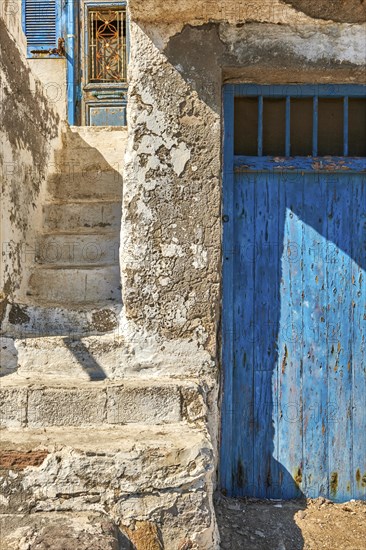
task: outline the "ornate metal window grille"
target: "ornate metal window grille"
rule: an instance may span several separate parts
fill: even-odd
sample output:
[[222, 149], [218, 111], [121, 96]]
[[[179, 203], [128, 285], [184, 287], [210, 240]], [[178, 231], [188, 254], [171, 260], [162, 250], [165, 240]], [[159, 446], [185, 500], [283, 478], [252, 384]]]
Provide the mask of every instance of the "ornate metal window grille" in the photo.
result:
[[126, 82], [127, 78], [127, 60], [126, 37], [126, 8], [119, 9], [101, 9], [89, 11], [89, 82], [96, 83], [107, 83]]

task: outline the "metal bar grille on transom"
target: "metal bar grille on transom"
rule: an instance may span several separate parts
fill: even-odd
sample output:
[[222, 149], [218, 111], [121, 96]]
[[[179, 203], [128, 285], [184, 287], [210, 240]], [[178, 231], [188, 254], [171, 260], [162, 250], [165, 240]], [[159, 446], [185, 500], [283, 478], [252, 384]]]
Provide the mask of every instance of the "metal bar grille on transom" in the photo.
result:
[[125, 82], [127, 78], [126, 32], [126, 8], [121, 9], [101, 9], [89, 11], [89, 82], [102, 83], [108, 83]]

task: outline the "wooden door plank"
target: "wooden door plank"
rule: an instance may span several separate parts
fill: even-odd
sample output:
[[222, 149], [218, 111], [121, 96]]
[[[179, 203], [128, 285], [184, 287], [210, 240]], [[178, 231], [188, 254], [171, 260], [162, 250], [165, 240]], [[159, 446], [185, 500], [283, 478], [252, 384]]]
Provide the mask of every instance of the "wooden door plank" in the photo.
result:
[[234, 303], [233, 307], [234, 325], [233, 397], [233, 445], [232, 452], [233, 456], [232, 471], [233, 484], [235, 488], [234, 494], [238, 496], [252, 495], [255, 488], [253, 453], [254, 437], [253, 394], [254, 352], [253, 348], [254, 310], [254, 269], [256, 253], [254, 212], [256, 180], [255, 175], [241, 174], [235, 177], [234, 224], [234, 259]]
[[273, 486], [278, 483], [277, 463], [273, 456], [274, 448], [274, 439], [277, 433], [276, 418], [274, 410], [276, 400], [273, 394], [272, 382], [277, 358], [276, 335], [278, 324], [278, 245], [277, 241], [278, 229], [278, 190], [271, 174], [262, 175], [257, 179], [255, 203], [255, 240], [257, 247], [257, 251], [254, 274], [255, 293], [254, 298], [255, 323], [254, 344], [255, 363], [254, 376], [254, 421], [255, 425], [254, 454], [253, 458], [258, 492], [257, 496], [266, 498], [273, 496]]
[[303, 211], [303, 175], [287, 174], [280, 179], [280, 208], [283, 226], [282, 239], [282, 256], [280, 262], [281, 279], [280, 286], [280, 328], [278, 336], [278, 363], [277, 368], [280, 392], [279, 403], [279, 454], [284, 476], [282, 491], [284, 498], [293, 498], [301, 495], [302, 474], [303, 467], [302, 444], [302, 346], [303, 330], [302, 307], [303, 281], [302, 273], [303, 227], [302, 215]]
[[329, 498], [336, 501], [345, 500], [351, 497], [351, 433], [352, 395], [351, 318], [352, 298], [351, 255], [352, 230], [354, 223], [350, 216], [352, 199], [350, 187], [347, 183], [348, 177], [339, 175], [322, 176], [327, 180], [327, 200], [326, 211], [328, 223], [327, 228], [327, 345], [328, 367], [328, 456]]
[[352, 466], [353, 498], [366, 500], [366, 363], [366, 262], [366, 176], [360, 176], [352, 177], [352, 207], [351, 211], [355, 221], [352, 243], [352, 300], [351, 321], [353, 329], [352, 346], [352, 377], [353, 387], [352, 398], [353, 403], [352, 412], [353, 457]]
[[303, 269], [304, 286], [303, 305], [303, 409], [303, 443], [304, 453], [303, 476], [303, 489], [306, 495], [312, 498], [319, 496], [327, 496], [328, 484], [327, 451], [327, 403], [328, 399], [327, 382], [326, 323], [327, 294], [326, 283], [326, 244], [324, 236], [326, 232], [327, 220], [325, 213], [326, 195], [326, 186], [324, 178], [319, 178], [318, 174], [307, 174], [304, 181], [304, 211], [307, 222], [304, 226]]

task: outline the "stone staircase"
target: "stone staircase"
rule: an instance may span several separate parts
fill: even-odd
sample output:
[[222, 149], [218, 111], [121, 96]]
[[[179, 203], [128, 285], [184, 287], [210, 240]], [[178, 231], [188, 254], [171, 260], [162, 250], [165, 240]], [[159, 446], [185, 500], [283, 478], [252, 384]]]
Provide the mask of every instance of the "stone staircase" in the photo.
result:
[[124, 130], [72, 128], [65, 133], [64, 144], [55, 172], [49, 179], [41, 226], [35, 245], [35, 258], [21, 303], [13, 304], [5, 335], [1, 338], [0, 371], [0, 522], [2, 550], [124, 550], [173, 550], [217, 548], [217, 533], [212, 501], [213, 448], [206, 428], [209, 392], [199, 380], [189, 374], [177, 376], [169, 365], [149, 367], [146, 352], [143, 365], [139, 365], [118, 333], [118, 315], [121, 304], [118, 256], [122, 185], [117, 160], [123, 158]]
[[[121, 305], [121, 294], [119, 260], [122, 190], [122, 171], [126, 134], [126, 129], [83, 127], [72, 127], [64, 130], [62, 150], [57, 153], [54, 169], [50, 171], [40, 225], [34, 243], [27, 243], [25, 254], [33, 259], [29, 269], [29, 275], [20, 293], [20, 301], [16, 306], [22, 320], [20, 329], [22, 333], [63, 334], [67, 331], [71, 333], [96, 333], [111, 329], [111, 319], [116, 318]], [[8, 323], [7, 333], [17, 333], [16, 323]], [[100, 321], [93, 324], [93, 315]], [[107, 323], [100, 322], [103, 316]]]
[[[116, 536], [110, 537], [95, 534], [90, 543], [90, 548], [144, 550], [148, 548], [174, 550], [185, 548], [215, 549], [215, 521], [212, 502], [213, 450], [205, 425], [207, 410], [207, 396], [197, 381], [164, 379], [150, 380], [140, 378], [121, 380], [86, 381], [75, 378], [58, 380], [37, 375], [24, 377], [18, 372], [3, 378], [0, 392], [1, 414], [0, 448], [0, 482], [2, 489], [0, 501], [0, 524], [2, 528], [2, 550], [19, 550], [45, 548], [72, 550], [77, 547], [77, 528], [68, 541], [59, 546], [37, 546], [32, 540], [39, 540], [51, 530], [57, 537], [55, 518], [65, 521], [65, 513], [73, 522], [81, 520], [86, 515], [98, 515], [112, 524]], [[14, 542], [24, 539], [24, 547]], [[19, 520], [14, 527], [15, 516]]]

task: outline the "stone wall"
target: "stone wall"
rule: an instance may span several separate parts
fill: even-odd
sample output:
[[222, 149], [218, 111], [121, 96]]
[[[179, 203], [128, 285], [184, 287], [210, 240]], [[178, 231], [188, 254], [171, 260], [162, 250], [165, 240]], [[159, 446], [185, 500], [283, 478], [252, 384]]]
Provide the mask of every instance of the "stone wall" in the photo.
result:
[[31, 244], [40, 221], [40, 212], [47, 173], [52, 163], [53, 151], [58, 145], [60, 129], [60, 117], [56, 110], [48, 100], [42, 84], [32, 72], [28, 61], [25, 56], [25, 43], [19, 21], [20, 16], [19, 11], [14, 11], [15, 4], [5, 2], [2, 6], [2, 17], [0, 23], [1, 47], [0, 51], [1, 109], [1, 143], [0, 148], [1, 170], [1, 240], [2, 251], [0, 286], [0, 321], [5, 313], [7, 303], [14, 301], [24, 280], [27, 267], [34, 259]]
[[212, 21], [225, 21], [235, 24], [245, 22], [259, 21], [266, 23], [271, 21], [290, 25], [308, 23], [315, 25], [322, 22], [357, 23], [364, 23], [366, 19], [366, 7], [363, 0], [334, 0], [330, 3], [326, 0], [273, 0], [265, 2], [258, 0], [188, 0], [184, 3], [171, 0], [164, 2], [160, 0], [148, 0], [144, 2], [137, 0], [130, 0], [129, 5], [132, 17], [136, 22], [165, 23], [175, 23], [180, 26], [184, 24], [200, 24]]

